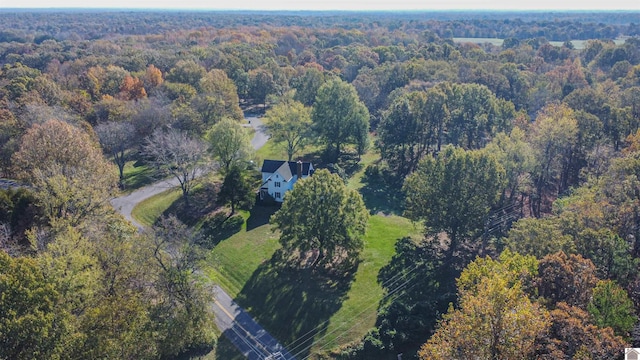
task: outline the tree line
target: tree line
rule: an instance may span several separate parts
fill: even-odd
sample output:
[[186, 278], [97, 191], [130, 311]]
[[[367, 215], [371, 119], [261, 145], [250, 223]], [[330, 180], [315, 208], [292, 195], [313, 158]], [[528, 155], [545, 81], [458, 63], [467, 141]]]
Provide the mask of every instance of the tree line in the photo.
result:
[[[397, 192], [405, 216], [425, 227], [422, 239], [399, 239], [394, 258], [379, 274], [381, 284], [400, 276], [408, 285], [379, 305], [377, 326], [359, 342], [335, 350], [335, 358], [378, 358], [416, 351], [423, 358], [469, 357], [610, 358], [627, 345], [637, 345], [639, 227], [637, 170], [640, 85], [640, 39], [632, 36], [619, 45], [610, 40], [631, 31], [633, 14], [616, 16], [620, 23], [594, 26], [569, 19], [553, 27], [536, 19], [547, 33], [510, 34], [501, 46], [452, 42], [453, 30], [476, 36], [508, 20], [413, 20], [400, 16], [348, 15], [311, 17], [241, 14], [223, 19], [209, 14], [187, 13], [184, 26], [175, 22], [184, 14], [146, 13], [117, 16], [100, 12], [89, 17], [102, 26], [78, 28], [77, 13], [29, 14], [33, 28], [11, 14], [1, 14], [15, 30], [2, 29], [0, 40], [0, 171], [26, 185], [22, 189], [3, 191], [0, 204], [2, 239], [0, 283], [13, 291], [1, 308], [15, 310], [0, 329], [2, 358], [169, 357], [213, 342], [203, 287], [196, 270], [204, 240], [173, 218], [161, 220], [151, 232], [140, 234], [116, 214], [107, 202], [124, 182], [124, 165], [134, 160], [178, 179], [187, 205], [199, 174], [216, 164], [222, 174], [216, 195], [233, 210], [248, 203], [253, 189], [249, 135], [241, 124], [244, 106], [264, 113], [266, 130], [289, 160], [312, 155], [323, 167], [356, 165], [367, 151], [380, 156], [364, 173], [368, 184]], [[335, 176], [323, 171], [291, 192], [272, 224], [282, 231], [281, 244], [293, 256], [316, 250], [313, 266], [332, 270], [356, 263], [368, 217], [360, 196]], [[590, 38], [583, 49], [550, 45], [548, 37], [571, 26]], [[313, 228], [309, 239], [301, 239], [299, 229], [318, 216], [336, 228]], [[513, 29], [534, 28], [525, 21], [513, 21]]]

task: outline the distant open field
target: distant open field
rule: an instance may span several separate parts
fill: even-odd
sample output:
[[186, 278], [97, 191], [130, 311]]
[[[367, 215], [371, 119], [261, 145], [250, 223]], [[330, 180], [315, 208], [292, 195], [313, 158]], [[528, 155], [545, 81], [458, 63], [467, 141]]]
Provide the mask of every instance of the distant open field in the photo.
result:
[[[496, 38], [455, 38], [454, 36], [453, 41], [457, 43], [467, 43], [482, 44], [489, 43], [496, 46], [502, 46], [504, 39]], [[588, 40], [570, 40], [576, 50], [580, 50], [584, 49]], [[614, 39], [614, 43], [617, 45], [623, 44], [626, 39], [622, 38]], [[562, 46], [564, 42], [562, 41], [549, 41], [550, 44], [556, 46]]]

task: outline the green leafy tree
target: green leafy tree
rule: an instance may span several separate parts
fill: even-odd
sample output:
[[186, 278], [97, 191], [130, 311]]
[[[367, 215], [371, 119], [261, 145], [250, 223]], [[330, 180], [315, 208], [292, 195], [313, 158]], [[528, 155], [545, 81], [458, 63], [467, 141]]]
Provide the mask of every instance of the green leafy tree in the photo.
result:
[[249, 94], [253, 100], [258, 103], [263, 104], [263, 108], [266, 107], [266, 101], [269, 94], [273, 94], [276, 90], [276, 83], [274, 79], [274, 75], [266, 69], [262, 68], [250, 70], [248, 74], [249, 78]]
[[205, 68], [199, 64], [192, 60], [179, 60], [175, 65], [166, 75], [166, 80], [170, 82], [186, 84], [198, 88], [200, 81], [207, 73]]
[[296, 91], [294, 99], [300, 102], [306, 106], [312, 106], [315, 101], [318, 90], [325, 81], [325, 76], [321, 70], [314, 66], [309, 66], [305, 68], [304, 74], [299, 77], [294, 79], [294, 83], [293, 85]]
[[11, 359], [63, 358], [75, 343], [71, 338], [72, 325], [69, 313], [59, 306], [64, 300], [56, 290], [54, 284], [47, 279], [35, 260], [30, 258], [12, 258], [0, 249], [0, 309], [0, 359]]
[[264, 124], [271, 139], [278, 144], [283, 144], [286, 149], [288, 161], [291, 161], [296, 152], [301, 151], [309, 140], [312, 123], [310, 113], [310, 108], [305, 107], [302, 103], [295, 101], [285, 101], [274, 106], [265, 113]]
[[218, 160], [225, 175], [235, 165], [239, 165], [242, 161], [246, 161], [250, 158], [252, 151], [249, 135], [244, 127], [236, 121], [228, 118], [225, 118], [211, 128], [207, 135], [210, 150], [214, 158]]
[[280, 242], [285, 253], [291, 258], [306, 256], [311, 253], [316, 255], [312, 262], [310, 267], [334, 265], [342, 263], [352, 264], [357, 258], [364, 245], [362, 238], [366, 229], [368, 218], [368, 214], [361, 196], [357, 191], [348, 189], [340, 177], [323, 169], [315, 172], [311, 177], [298, 181], [293, 190], [287, 193], [282, 208], [272, 216], [271, 221], [280, 232]]
[[568, 253], [575, 253], [575, 245], [571, 236], [567, 235], [562, 232], [560, 221], [556, 218], [550, 217], [541, 219], [531, 218], [526, 218], [518, 220], [509, 231], [508, 236], [505, 241], [508, 247], [512, 250], [522, 254], [533, 255], [539, 258], [561, 251]]
[[227, 117], [239, 120], [243, 119], [243, 114], [239, 106], [239, 100], [236, 86], [231, 79], [229, 79], [224, 71], [218, 69], [214, 69], [207, 73], [199, 82], [199, 87], [202, 94], [198, 96], [192, 101], [192, 106], [202, 115], [204, 124], [213, 125], [225, 117]]
[[540, 217], [542, 213], [543, 199], [550, 196], [554, 198], [567, 188], [567, 172], [569, 168], [569, 163], [577, 140], [578, 130], [578, 124], [571, 109], [563, 105], [551, 105], [542, 110], [532, 125], [530, 136], [531, 147], [535, 152], [535, 165], [532, 175], [535, 188], [535, 196], [531, 203], [533, 212], [536, 217]]
[[[326, 150], [329, 156], [333, 161], [337, 161], [341, 154], [343, 145], [348, 144], [358, 145], [363, 142], [363, 137], [368, 136], [369, 120], [369, 113], [366, 107], [359, 99], [356, 91], [353, 86], [339, 79], [332, 79], [321, 86], [316, 97], [316, 101], [312, 111], [312, 118], [315, 129], [326, 145]], [[362, 129], [368, 130], [363, 133]]]
[[256, 190], [260, 184], [259, 176], [252, 176], [251, 170], [244, 170], [238, 166], [233, 166], [226, 174], [224, 178], [223, 183], [218, 194], [218, 202], [224, 204], [231, 204], [231, 216], [235, 213], [237, 206], [245, 209], [250, 209], [253, 205], [256, 195]]
[[400, 177], [406, 176], [416, 168], [420, 159], [426, 154], [429, 145], [428, 128], [425, 123], [427, 117], [425, 113], [426, 101], [426, 92], [413, 92], [408, 94], [402, 95], [394, 100], [387, 111], [383, 113], [382, 119], [378, 129], [378, 145], [382, 157]]
[[588, 311], [593, 318], [594, 323], [600, 327], [611, 327], [616, 335], [627, 337], [638, 320], [634, 310], [634, 306], [626, 291], [619, 286], [615, 281], [607, 280], [600, 280], [593, 290], [593, 295], [587, 307]]
[[504, 179], [504, 170], [491, 155], [482, 151], [469, 151], [447, 145], [436, 157], [425, 157], [420, 163], [416, 171], [407, 177], [403, 189], [406, 195], [406, 216], [415, 221], [421, 221], [425, 224], [427, 237], [433, 237], [442, 232], [446, 233], [449, 241], [448, 252], [450, 258], [461, 249], [461, 245], [476, 246], [471, 241], [478, 236], [492, 205], [498, 200]]

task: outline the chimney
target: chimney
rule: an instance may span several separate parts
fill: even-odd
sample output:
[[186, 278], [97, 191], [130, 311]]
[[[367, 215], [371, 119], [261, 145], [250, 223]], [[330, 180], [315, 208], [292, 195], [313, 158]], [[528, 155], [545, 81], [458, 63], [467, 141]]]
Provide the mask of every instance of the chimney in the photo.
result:
[[298, 180], [302, 179], [302, 172], [303, 164], [301, 160], [298, 160], [297, 165], [297, 178]]

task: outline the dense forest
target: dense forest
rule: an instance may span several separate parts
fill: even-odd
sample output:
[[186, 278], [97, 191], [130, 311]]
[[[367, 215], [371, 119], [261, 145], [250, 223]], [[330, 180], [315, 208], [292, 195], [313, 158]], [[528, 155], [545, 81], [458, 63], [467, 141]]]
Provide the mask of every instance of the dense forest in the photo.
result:
[[[640, 13], [620, 12], [527, 13], [451, 12], [418, 13], [101, 11], [13, 10], [0, 10], [0, 172], [3, 179], [0, 203], [0, 359], [166, 359], [213, 347], [217, 337], [208, 299], [212, 284], [203, 278], [200, 266], [216, 243], [211, 232], [238, 219], [237, 210], [251, 208], [259, 184], [242, 112], [260, 112], [271, 139], [290, 159], [312, 158], [319, 174], [294, 189], [270, 221], [279, 234], [287, 272], [311, 266], [322, 279], [349, 279], [358, 267], [369, 215], [403, 215], [419, 228], [422, 236], [397, 239], [393, 256], [376, 276], [385, 294], [377, 307], [375, 326], [355, 340], [300, 357], [343, 359], [396, 359], [399, 353], [423, 359], [622, 359], [624, 347], [640, 346]], [[174, 216], [161, 217], [143, 233], [117, 213], [109, 200], [138, 186], [130, 182], [128, 164], [136, 162], [159, 178], [171, 176], [179, 180], [183, 208]], [[366, 185], [357, 191], [347, 185], [355, 178]], [[474, 43], [472, 38], [500, 39], [500, 45], [490, 42]], [[303, 254], [316, 252], [315, 260], [307, 266]], [[200, 182], [200, 173], [215, 174]]]

